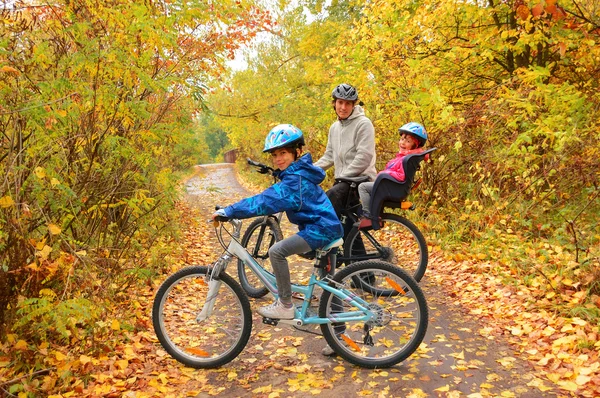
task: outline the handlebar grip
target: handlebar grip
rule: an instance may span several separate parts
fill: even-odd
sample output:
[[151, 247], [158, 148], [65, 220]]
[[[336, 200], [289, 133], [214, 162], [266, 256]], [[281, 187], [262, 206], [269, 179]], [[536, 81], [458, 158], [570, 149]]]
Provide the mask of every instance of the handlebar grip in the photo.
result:
[[247, 158], [247, 164], [260, 168], [256, 171], [262, 174], [272, 174], [274, 170], [274, 169], [264, 164], [255, 161], [249, 158]]
[[249, 158], [247, 158], [247, 163], [250, 165], [258, 167], [264, 167], [266, 166]]

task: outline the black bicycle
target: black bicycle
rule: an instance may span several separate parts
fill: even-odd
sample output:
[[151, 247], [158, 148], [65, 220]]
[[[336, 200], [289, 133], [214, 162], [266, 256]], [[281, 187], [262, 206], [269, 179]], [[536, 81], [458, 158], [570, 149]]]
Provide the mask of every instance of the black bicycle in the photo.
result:
[[[343, 252], [337, 258], [337, 267], [343, 264], [347, 265], [360, 261], [377, 259], [395, 264], [408, 272], [418, 282], [424, 277], [428, 262], [428, 250], [425, 238], [416, 225], [398, 213], [403, 210], [413, 210], [415, 205], [405, 200], [409, 193], [421, 182], [413, 180], [422, 160], [437, 148], [433, 148], [418, 154], [407, 155], [403, 160], [406, 178], [403, 184], [384, 174], [378, 175], [372, 193], [371, 214], [379, 214], [380, 220], [368, 228], [360, 228], [358, 221], [362, 210], [358, 198], [357, 187], [367, 179], [342, 179], [335, 182], [350, 184], [350, 192], [340, 219], [343, 224], [351, 222], [352, 226], [344, 237]], [[283, 213], [258, 217], [251, 222], [243, 235], [241, 243], [256, 260], [267, 268], [269, 260], [268, 250], [275, 243], [283, 239], [283, 234], [280, 224]], [[263, 297], [269, 292], [251, 272], [246, 272], [245, 263], [238, 261], [238, 272], [240, 283], [248, 295], [253, 298]], [[395, 293], [378, 288], [380, 284], [372, 275], [364, 274], [359, 285], [375, 294], [382, 295]], [[258, 173], [272, 175], [274, 184], [277, 180], [273, 175], [274, 169], [261, 163], [248, 159], [248, 164], [257, 168]], [[304, 257], [311, 258], [311, 253], [306, 253]]]

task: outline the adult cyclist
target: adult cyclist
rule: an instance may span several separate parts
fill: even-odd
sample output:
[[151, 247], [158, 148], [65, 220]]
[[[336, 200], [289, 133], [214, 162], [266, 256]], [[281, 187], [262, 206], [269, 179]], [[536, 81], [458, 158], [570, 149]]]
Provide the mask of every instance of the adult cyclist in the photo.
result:
[[[351, 85], [344, 83], [334, 88], [332, 92], [332, 104], [338, 119], [330, 126], [326, 150], [322, 157], [313, 164], [326, 170], [333, 166], [335, 181], [334, 185], [326, 192], [338, 216], [343, 209], [350, 190], [349, 183], [340, 179], [357, 179], [365, 176], [370, 182], [375, 179], [377, 172], [375, 166], [376, 159], [374, 129], [372, 122], [366, 115], [361, 105], [358, 105], [358, 94], [356, 89]], [[345, 226], [345, 235], [352, 226]]]
[[[358, 93], [356, 88], [343, 82], [332, 90], [332, 103], [337, 119], [330, 127], [326, 149], [324, 154], [314, 165], [326, 170], [334, 166], [335, 183], [326, 193], [331, 202], [338, 218], [344, 209], [350, 190], [350, 184], [346, 180], [356, 180], [365, 179], [372, 182], [378, 174], [375, 167], [376, 157], [374, 131], [374, 127], [370, 119], [366, 116], [362, 106], [358, 104]], [[345, 238], [352, 227], [352, 221], [347, 219], [343, 224]], [[327, 356], [335, 354], [332, 348], [327, 345], [322, 349], [322, 354]], [[341, 324], [336, 333], [341, 334], [345, 328]], [[353, 204], [358, 202], [358, 198], [353, 198]], [[363, 277], [370, 277], [366, 273]]]

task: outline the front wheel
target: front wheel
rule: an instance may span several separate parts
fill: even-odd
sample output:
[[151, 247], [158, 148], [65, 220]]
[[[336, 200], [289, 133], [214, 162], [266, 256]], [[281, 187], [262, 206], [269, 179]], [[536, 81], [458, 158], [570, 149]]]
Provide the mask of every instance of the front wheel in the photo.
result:
[[415, 224], [403, 217], [392, 213], [382, 213], [381, 218], [383, 225], [379, 230], [352, 228], [348, 235], [344, 244], [344, 263], [349, 264], [359, 261], [377, 259], [395, 264], [407, 271], [418, 283], [425, 274], [428, 262], [428, 249], [424, 236]]
[[[246, 248], [253, 258], [263, 266], [263, 268], [268, 269], [269, 259], [268, 251], [273, 244], [283, 239], [283, 234], [277, 219], [269, 216], [258, 218], [251, 222], [244, 234], [241, 241], [242, 246]], [[242, 260], [238, 260], [238, 274], [241, 286], [248, 295], [253, 298], [261, 298], [267, 294], [268, 290], [253, 272], [246, 267]]]
[[[428, 324], [428, 310], [424, 294], [418, 284], [408, 273], [392, 264], [377, 260], [369, 260], [355, 263], [340, 270], [334, 275], [332, 284], [353, 298], [360, 297], [367, 305], [373, 316], [366, 321], [335, 322], [321, 325], [321, 329], [328, 344], [344, 359], [356, 365], [368, 368], [380, 368], [393, 366], [409, 357], [420, 345], [425, 335]], [[345, 315], [357, 317], [364, 311], [346, 300], [342, 300], [328, 291], [324, 291], [320, 300], [319, 318], [339, 319]], [[368, 272], [386, 284], [385, 289], [397, 291], [395, 295], [379, 295], [368, 292], [360, 286], [355, 286], [355, 279]]]
[[194, 368], [213, 368], [228, 363], [239, 355], [247, 343], [251, 333], [252, 321], [250, 303], [239, 284], [223, 271], [218, 278], [211, 280], [209, 268], [204, 266], [192, 266], [180, 270], [166, 279], [157, 291], [153, 304], [152, 315], [154, 329], [159, 341], [165, 350], [177, 361]]

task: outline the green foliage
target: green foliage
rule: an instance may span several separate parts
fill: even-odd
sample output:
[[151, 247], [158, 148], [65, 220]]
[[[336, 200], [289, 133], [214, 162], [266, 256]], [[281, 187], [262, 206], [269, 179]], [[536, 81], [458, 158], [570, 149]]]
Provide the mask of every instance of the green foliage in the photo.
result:
[[46, 289], [39, 292], [43, 295], [39, 298], [30, 298], [22, 301], [17, 312], [19, 318], [13, 326], [14, 330], [27, 330], [28, 334], [22, 336], [37, 344], [46, 341], [55, 341], [61, 343], [68, 343], [71, 338], [79, 338], [79, 329], [93, 328], [93, 323], [99, 319], [99, 310], [89, 299], [77, 298], [60, 301], [51, 290]]

